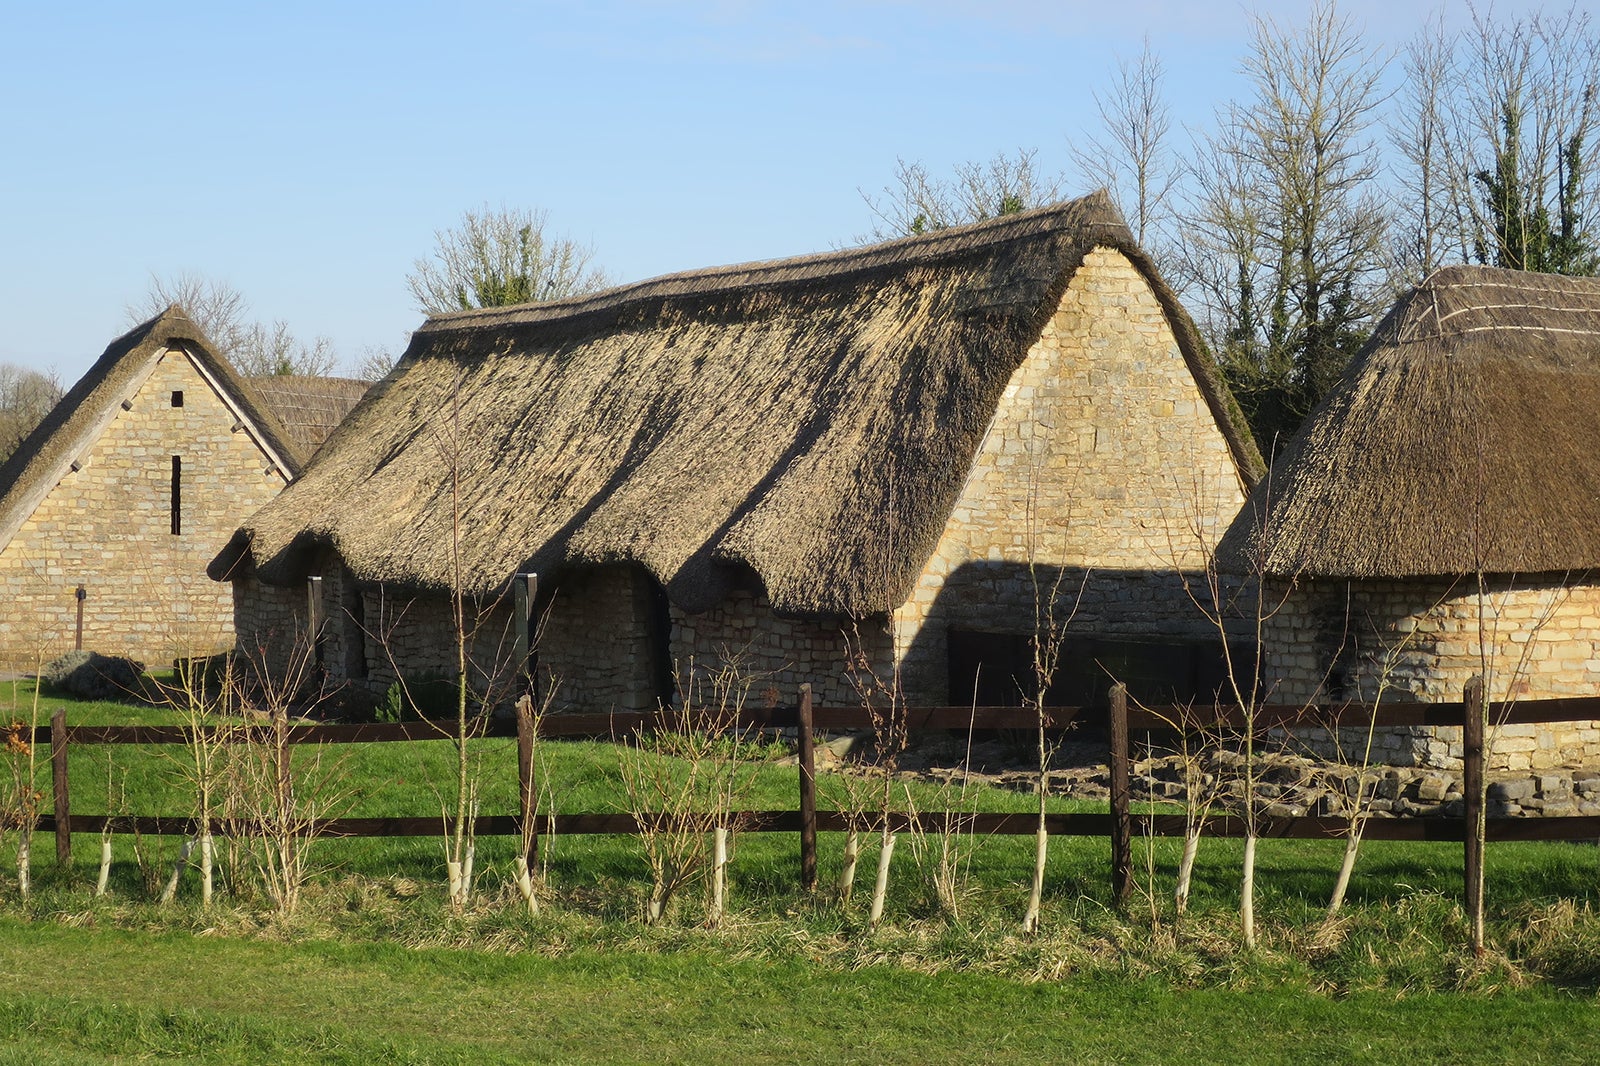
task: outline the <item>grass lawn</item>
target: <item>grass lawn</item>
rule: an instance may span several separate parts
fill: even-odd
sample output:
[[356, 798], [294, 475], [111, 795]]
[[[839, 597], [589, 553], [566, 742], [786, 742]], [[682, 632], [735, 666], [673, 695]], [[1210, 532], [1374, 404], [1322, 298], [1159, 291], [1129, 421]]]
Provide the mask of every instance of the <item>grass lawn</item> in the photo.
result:
[[977, 973], [920, 974], [885, 965], [844, 972], [798, 961], [740, 960], [712, 950], [653, 953], [579, 951], [557, 958], [457, 950], [411, 950], [387, 944], [283, 943], [0, 922], [0, 1063], [91, 1062], [178, 1056], [209, 1062], [689, 1062], [715, 1055], [728, 1061], [873, 1063], [976, 1062], [1168, 1063], [1189, 1060], [1245, 1063], [1362, 1062], [1590, 1062], [1600, 1031], [1600, 1014], [1590, 999], [1546, 990], [1405, 997], [1373, 992], [1330, 998], [1289, 984], [1237, 992], [1216, 988], [1178, 989], [1159, 981], [1074, 980], [1027, 984]]
[[[1495, 844], [1488, 851], [1491, 954], [1476, 960], [1465, 948], [1459, 844], [1367, 842], [1340, 923], [1320, 928], [1342, 849], [1338, 841], [1264, 840], [1257, 883], [1262, 949], [1246, 953], [1237, 940], [1239, 841], [1207, 840], [1199, 855], [1190, 915], [1177, 922], [1170, 899], [1179, 841], [1135, 845], [1140, 896], [1125, 914], [1109, 906], [1108, 842], [1095, 837], [1052, 840], [1041, 936], [1018, 935], [1034, 845], [1031, 837], [961, 839], [959, 914], [941, 912], [930, 882], [938, 838], [903, 837], [895, 861], [885, 927], [867, 930], [863, 914], [876, 851], [866, 842], [856, 902], [843, 905], [830, 888], [841, 867], [842, 834], [822, 836], [822, 890], [815, 899], [798, 891], [798, 849], [791, 833], [740, 836], [730, 872], [732, 917], [719, 929], [704, 929], [702, 890], [686, 889], [663, 927], [639, 922], [649, 882], [637, 841], [627, 837], [561, 836], [545, 839], [545, 910], [531, 918], [507, 884], [515, 842], [497, 837], [480, 841], [480, 903], [460, 914], [444, 903], [442, 848], [437, 838], [318, 841], [318, 874], [296, 915], [274, 916], [241, 867], [226, 864], [219, 905], [202, 912], [192, 871], [172, 907], [152, 903], [179, 841], [117, 837], [109, 897], [92, 896], [97, 838], [79, 835], [75, 868], [57, 870], [48, 839], [36, 839], [35, 893], [24, 902], [9, 877], [0, 878], [0, 1063], [107, 1062], [173, 1057], [216, 1062], [677, 1062], [716, 1053], [732, 1062], [907, 1061], [1173, 1062], [1192, 1057], [1252, 1061], [1589, 1062], [1600, 1022], [1600, 850], [1581, 844]], [[452, 779], [449, 742], [330, 747], [322, 758], [351, 815], [438, 815]], [[74, 811], [189, 815], [183, 747], [79, 746], [72, 753]], [[623, 810], [620, 754], [610, 742], [544, 744], [540, 777], [557, 812]], [[476, 741], [484, 814], [515, 810], [515, 750], [510, 740]], [[796, 770], [768, 762], [756, 769], [744, 807], [791, 807]], [[171, 722], [171, 712], [112, 704], [66, 704], [71, 723]], [[961, 798], [966, 809], [1028, 811], [1031, 795], [985, 788]], [[905, 800], [930, 810], [953, 800], [930, 785], [913, 785]]]

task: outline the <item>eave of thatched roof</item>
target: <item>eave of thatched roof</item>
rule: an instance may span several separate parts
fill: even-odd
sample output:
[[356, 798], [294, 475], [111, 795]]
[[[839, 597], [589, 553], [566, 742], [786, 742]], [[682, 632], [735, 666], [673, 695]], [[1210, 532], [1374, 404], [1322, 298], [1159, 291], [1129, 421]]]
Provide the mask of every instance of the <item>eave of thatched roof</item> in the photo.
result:
[[1249, 482], [1260, 460], [1193, 329], [1103, 193], [973, 226], [841, 252], [673, 275], [561, 302], [436, 316], [418, 330], [396, 370], [351, 413], [296, 483], [248, 522], [210, 567], [218, 580], [254, 571], [270, 583], [298, 581], [317, 547], [333, 547], [361, 580], [490, 593], [523, 568], [551, 575], [568, 566], [624, 562], [646, 567], [689, 610], [715, 603], [733, 569], [753, 569], [780, 612], [862, 616], [898, 605], [940, 532], [1006, 384], [1043, 328], [1087, 252], [1097, 245], [1122, 249], [1144, 272], [1167, 308], [1186, 359]]
[[1600, 281], [1461, 265], [1440, 270], [1400, 301], [1258, 486], [1219, 546], [1219, 559], [1229, 569], [1283, 576], [1358, 578], [1578, 571], [1600, 564]]
[[272, 375], [247, 378], [251, 389], [278, 419], [287, 436], [303, 456], [312, 456], [371, 386], [370, 382], [347, 378], [300, 375]]
[[104, 353], [0, 467], [0, 545], [6, 544], [43, 498], [69, 471], [72, 463], [87, 450], [116, 415], [121, 404], [136, 393], [163, 352], [180, 349], [194, 360], [201, 372], [239, 416], [245, 427], [282, 468], [287, 478], [299, 471], [305, 455], [289, 440], [281, 424], [225, 359], [218, 356], [196, 325], [174, 306], [111, 342]]

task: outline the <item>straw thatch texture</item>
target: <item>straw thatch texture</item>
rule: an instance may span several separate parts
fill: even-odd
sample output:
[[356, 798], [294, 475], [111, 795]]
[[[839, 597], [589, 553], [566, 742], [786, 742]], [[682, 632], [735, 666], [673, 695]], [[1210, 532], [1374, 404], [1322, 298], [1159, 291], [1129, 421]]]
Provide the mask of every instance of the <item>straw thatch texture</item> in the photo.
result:
[[1224, 566], [1254, 573], [1351, 578], [1576, 571], [1600, 564], [1600, 281], [1466, 266], [1442, 269], [1400, 301], [1260, 484], [1218, 548]]
[[217, 356], [197, 326], [175, 305], [113, 341], [95, 363], [0, 468], [0, 546], [10, 539], [37, 503], [40, 494], [59, 482], [75, 459], [88, 447], [121, 402], [133, 394], [162, 349], [181, 347], [197, 360], [246, 420], [257, 437], [286, 464], [285, 476], [293, 476], [303, 463], [305, 454], [293, 444], [278, 419], [225, 360]]
[[309, 457], [316, 451], [371, 386], [370, 382], [346, 378], [299, 375], [252, 376], [248, 383], [257, 395], [275, 414], [289, 437], [302, 454]]
[[572, 564], [626, 562], [644, 565], [686, 609], [700, 609], [719, 600], [733, 566], [753, 569], [782, 613], [863, 615], [895, 608], [935, 543], [1007, 381], [1034, 343], [1084, 256], [1095, 244], [1122, 249], [1144, 271], [1165, 305], [1187, 360], [1248, 477], [1259, 461], [1189, 324], [1103, 193], [970, 227], [843, 252], [674, 275], [560, 302], [437, 316], [420, 328], [398, 367], [347, 419], [298, 481], [250, 520], [212, 565], [213, 578], [255, 571], [272, 584], [300, 580], [317, 545], [333, 546], [358, 578], [438, 591], [452, 585], [453, 495], [459, 485], [460, 585], [470, 592], [491, 593], [522, 568], [552, 576]]

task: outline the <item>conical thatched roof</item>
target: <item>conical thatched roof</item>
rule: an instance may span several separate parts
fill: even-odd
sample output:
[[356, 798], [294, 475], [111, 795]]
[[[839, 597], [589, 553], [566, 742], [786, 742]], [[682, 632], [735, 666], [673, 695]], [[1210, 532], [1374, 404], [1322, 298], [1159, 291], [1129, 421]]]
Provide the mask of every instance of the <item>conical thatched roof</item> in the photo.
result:
[[277, 416], [286, 434], [304, 456], [311, 457], [371, 386], [370, 382], [347, 378], [300, 375], [251, 376], [249, 385], [259, 398]]
[[844, 252], [673, 275], [556, 303], [442, 315], [425, 322], [397, 367], [349, 416], [295, 484], [252, 518], [211, 566], [218, 579], [256, 570], [268, 583], [299, 581], [319, 544], [335, 548], [357, 577], [431, 590], [451, 587], [453, 490], [459, 484], [460, 583], [468, 592], [491, 592], [523, 568], [552, 576], [568, 565], [627, 561], [647, 567], [685, 608], [699, 609], [719, 599], [732, 568], [752, 568], [780, 612], [867, 615], [897, 606], [936, 541], [1008, 379], [1038, 337], [1086, 253], [1097, 244], [1122, 249], [1146, 273], [1167, 308], [1183, 351], [1249, 479], [1259, 460], [1185, 317], [1103, 193], [1082, 200], [971, 226]]
[[226, 361], [217, 355], [198, 327], [175, 305], [111, 342], [99, 359], [69, 391], [0, 468], [0, 547], [7, 543], [44, 497], [67, 473], [73, 462], [88, 448], [144, 380], [164, 349], [181, 348], [188, 353], [265, 449], [282, 467], [287, 478], [300, 470], [306, 455], [292, 443], [279, 420]]
[[1231, 569], [1284, 576], [1395, 577], [1573, 571], [1600, 566], [1600, 281], [1462, 265], [1440, 270], [1399, 302], [1254, 492], [1219, 547], [1220, 560]]

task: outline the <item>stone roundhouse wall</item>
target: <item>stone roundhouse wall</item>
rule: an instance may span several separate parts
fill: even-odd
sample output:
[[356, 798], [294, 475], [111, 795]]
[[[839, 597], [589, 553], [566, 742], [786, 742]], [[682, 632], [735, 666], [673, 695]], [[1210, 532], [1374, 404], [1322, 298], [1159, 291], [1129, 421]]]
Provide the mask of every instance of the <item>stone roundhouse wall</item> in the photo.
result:
[[[1497, 576], [1489, 579], [1481, 599], [1474, 579], [1436, 580], [1301, 581], [1266, 625], [1263, 666], [1273, 701], [1289, 703], [1344, 699], [1449, 702], [1461, 701], [1466, 680], [1482, 672], [1490, 683], [1490, 700], [1533, 699], [1600, 694], [1600, 586]], [[1500, 726], [1492, 732], [1491, 769], [1516, 771], [1600, 762], [1600, 722]], [[1374, 739], [1375, 761], [1459, 769], [1462, 750], [1461, 729], [1419, 727], [1381, 731]], [[1365, 731], [1345, 729], [1341, 740], [1347, 752], [1365, 744]], [[1329, 754], [1333, 742], [1323, 735], [1298, 738], [1321, 754]]]

